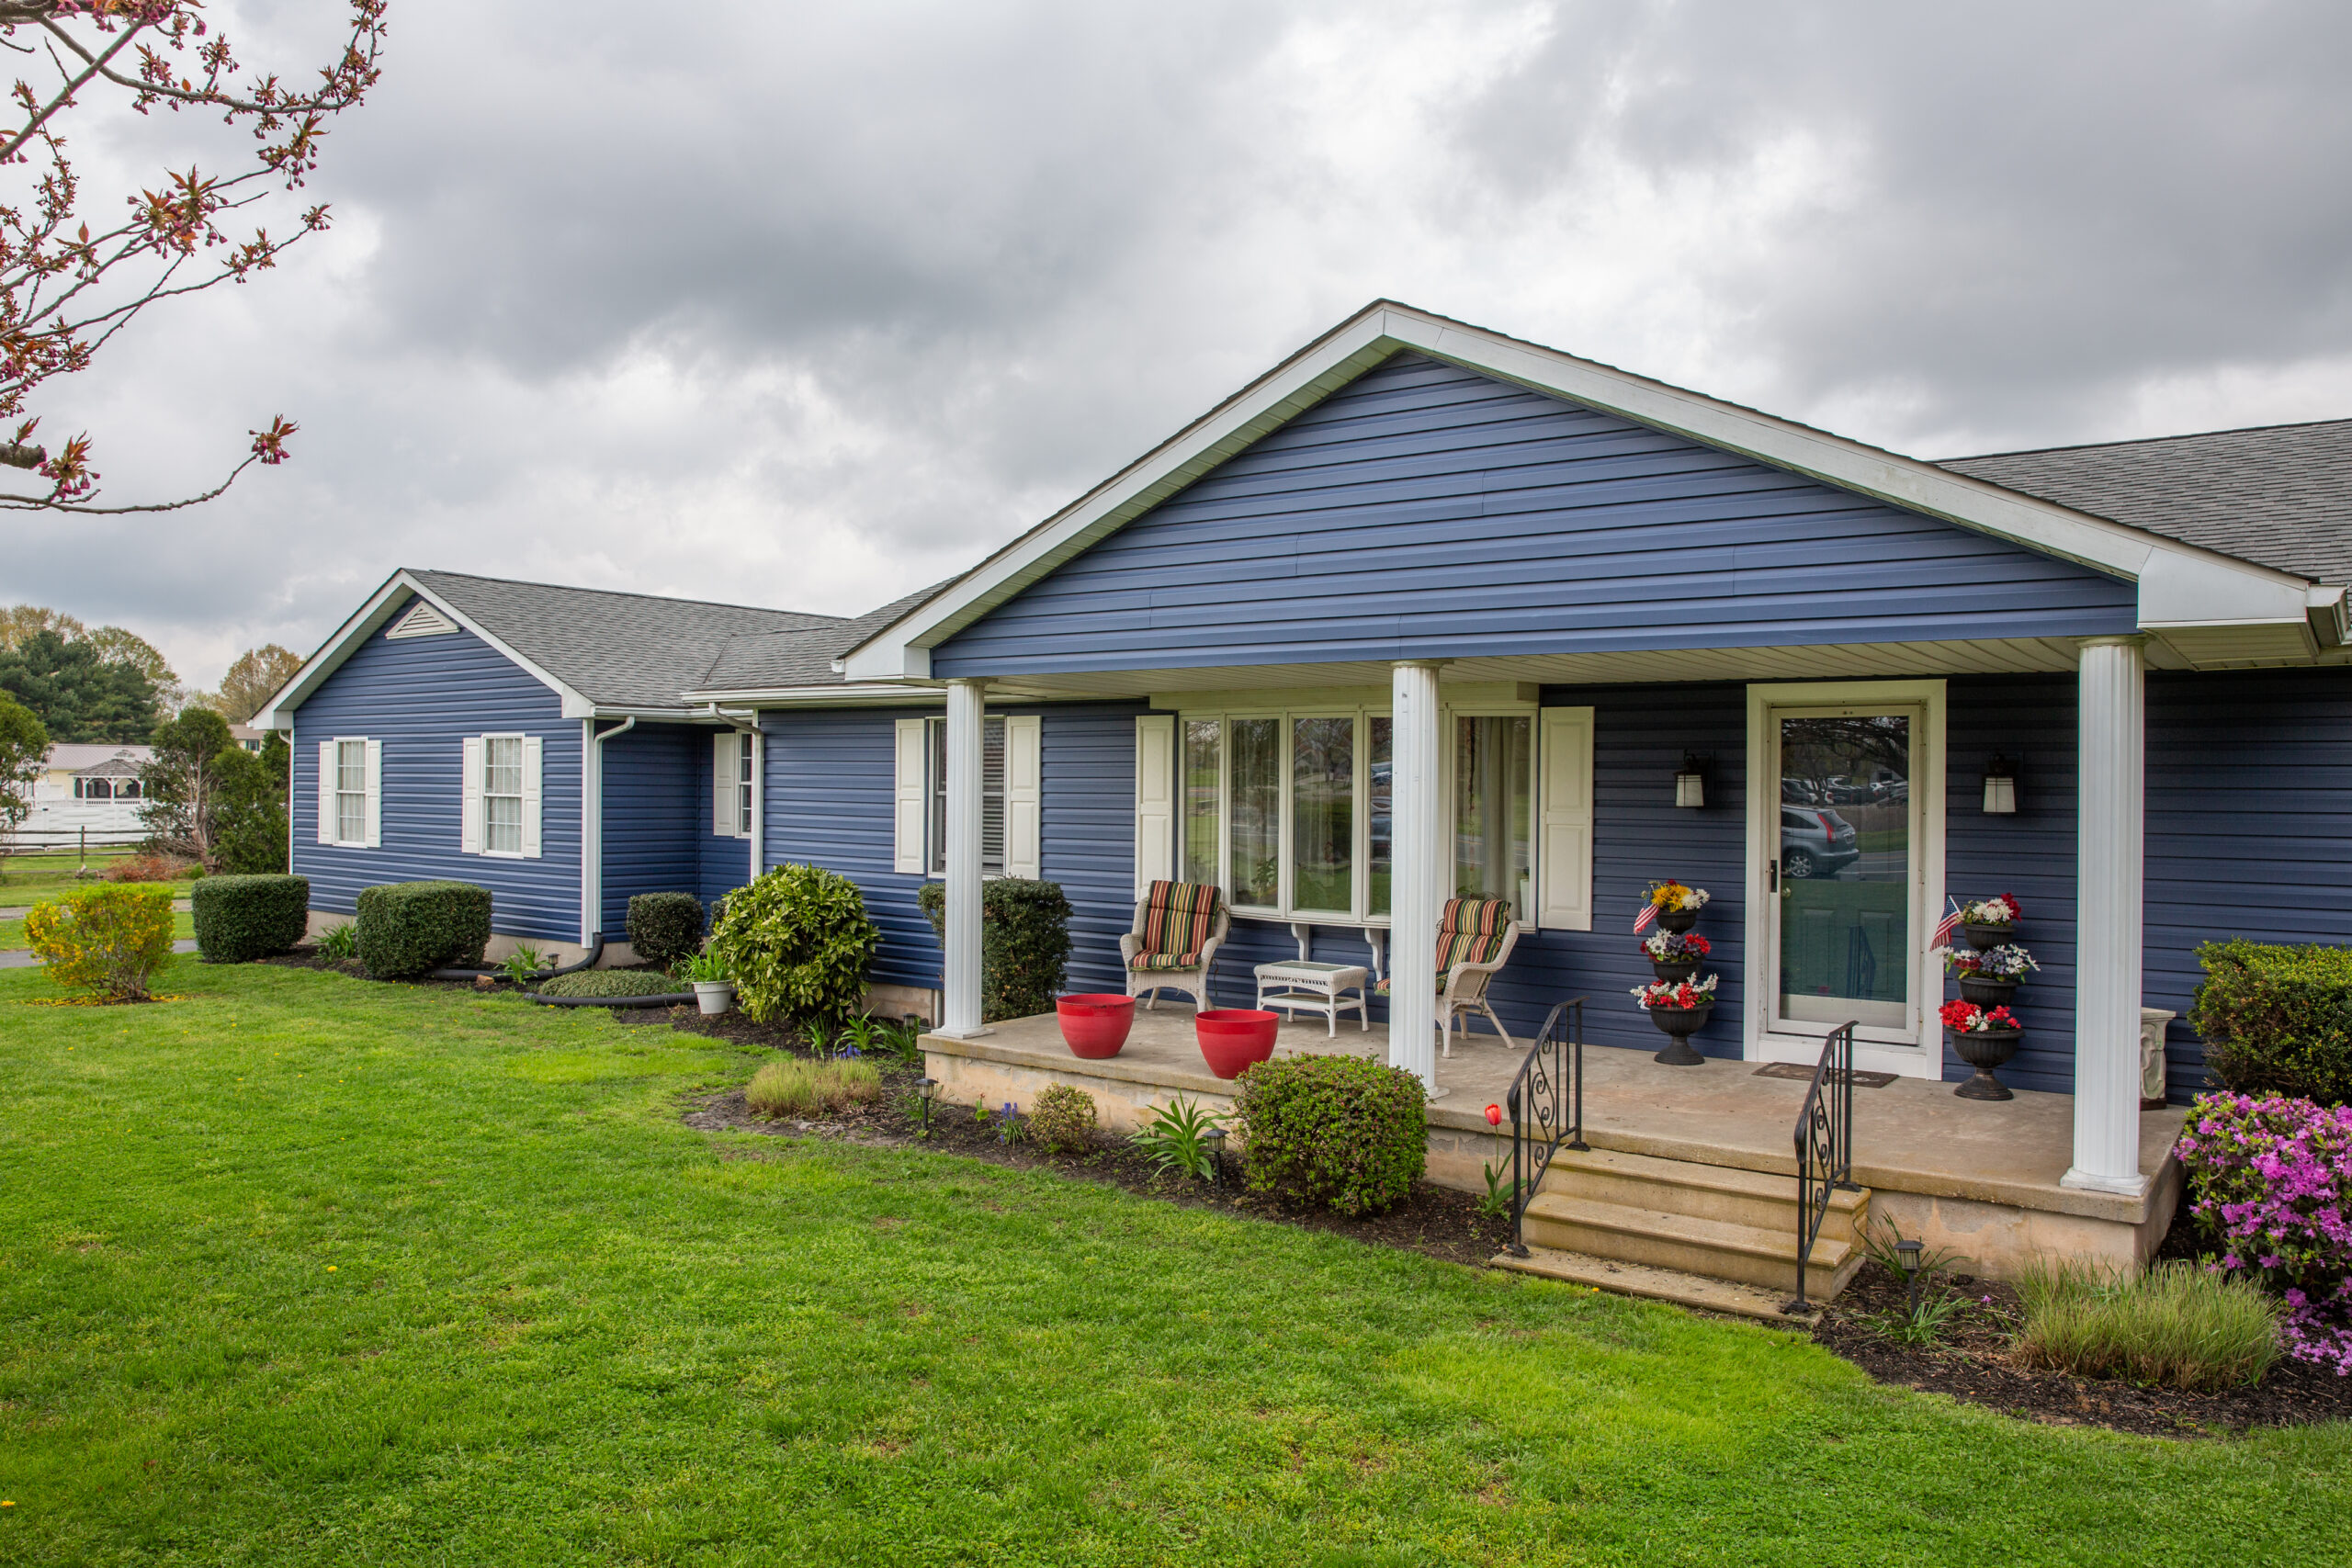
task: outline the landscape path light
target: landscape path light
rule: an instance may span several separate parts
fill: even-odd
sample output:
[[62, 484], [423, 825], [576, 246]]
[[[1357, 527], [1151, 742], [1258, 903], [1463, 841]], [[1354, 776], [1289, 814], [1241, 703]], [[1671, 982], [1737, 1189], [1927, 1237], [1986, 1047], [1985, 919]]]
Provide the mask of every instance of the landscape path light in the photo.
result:
[[1213, 1185], [1220, 1188], [1224, 1187], [1224, 1153], [1227, 1131], [1222, 1125], [1212, 1125], [1202, 1134], [1212, 1156]]

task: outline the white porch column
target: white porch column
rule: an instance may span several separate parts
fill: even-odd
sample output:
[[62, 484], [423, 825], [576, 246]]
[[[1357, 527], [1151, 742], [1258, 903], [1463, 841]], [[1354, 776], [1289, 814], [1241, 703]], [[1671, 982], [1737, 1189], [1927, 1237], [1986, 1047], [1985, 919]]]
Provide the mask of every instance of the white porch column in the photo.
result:
[[1439, 664], [1430, 661], [1400, 661], [1392, 667], [1393, 763], [1389, 1064], [1414, 1073], [1435, 1096], [1436, 934], [1448, 885], [1447, 837], [1442, 814], [1445, 750], [1440, 718]]
[[981, 944], [984, 682], [959, 678], [947, 682], [945, 716], [944, 945], [942, 1033], [967, 1038], [982, 1032]]
[[2139, 1167], [2139, 1046], [2143, 974], [2144, 719], [2145, 669], [2140, 637], [2091, 639], [2082, 647], [2079, 671], [2076, 1006], [2073, 1164], [2062, 1180], [2066, 1187], [2135, 1195], [2147, 1190]]

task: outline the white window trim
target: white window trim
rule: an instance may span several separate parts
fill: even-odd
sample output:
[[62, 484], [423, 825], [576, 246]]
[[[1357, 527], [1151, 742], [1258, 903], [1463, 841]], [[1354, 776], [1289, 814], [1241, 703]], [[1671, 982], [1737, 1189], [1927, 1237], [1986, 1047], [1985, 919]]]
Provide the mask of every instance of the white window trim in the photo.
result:
[[[944, 765], [945, 717], [931, 714], [920, 721], [923, 727], [923, 876], [930, 881], [944, 881], [945, 847], [940, 823], [941, 775]], [[999, 787], [1001, 831], [998, 863], [990, 867], [983, 853], [983, 879], [993, 881], [1017, 874], [1010, 869], [1012, 847], [1012, 754], [1014, 732], [1012, 715], [990, 712], [982, 716], [983, 753], [988, 725], [1003, 725]], [[985, 818], [986, 774], [983, 761], [983, 824]]]
[[[479, 775], [474, 784], [481, 799], [481, 848], [476, 852], [485, 858], [521, 860], [531, 858], [527, 820], [518, 823], [518, 849], [511, 851], [491, 849], [491, 825], [489, 805], [492, 795], [487, 787], [490, 763], [490, 741], [513, 739], [518, 743], [518, 752], [527, 753], [528, 736], [523, 732], [484, 732], [479, 736]], [[526, 818], [529, 797], [528, 778], [525, 777], [517, 798]], [[518, 756], [518, 768], [527, 775], [527, 755]]]
[[[380, 820], [380, 742], [359, 736], [335, 736], [322, 743], [322, 781], [316, 796], [322, 819], [318, 826], [317, 841], [326, 847], [371, 849], [379, 843], [379, 829], [371, 834]], [[361, 836], [348, 839], [342, 836], [341, 791], [341, 754], [345, 745], [358, 745], [362, 750], [360, 804]]]
[[[1185, 807], [1187, 726], [1197, 721], [1219, 723], [1216, 882], [1235, 917], [1343, 928], [1388, 929], [1390, 916], [1370, 913], [1369, 720], [1393, 716], [1389, 702], [1300, 702], [1290, 705], [1223, 705], [1214, 708], [1179, 708], [1176, 715], [1173, 863], [1180, 874], [1185, 866], [1188, 817]], [[1293, 736], [1295, 718], [1354, 717], [1354, 799], [1366, 808], [1355, 811], [1351, 907], [1347, 912], [1300, 908], [1295, 906], [1290, 837], [1294, 802]], [[1232, 719], [1277, 719], [1279, 790], [1277, 905], [1244, 905], [1233, 900], [1230, 882]], [[1441, 715], [1442, 732], [1451, 753], [1453, 721], [1461, 717], [1501, 716], [1526, 717], [1531, 723], [1529, 894], [1521, 919], [1525, 929], [1535, 930], [1540, 910], [1542, 792], [1540, 705], [1536, 701], [1494, 699], [1445, 703]], [[1455, 816], [1453, 768], [1446, 767], [1440, 809], [1448, 824]]]
[[1764, 777], [1774, 751], [1770, 726], [1781, 710], [1826, 708], [1864, 712], [1890, 705], [1917, 705], [1923, 714], [1912, 757], [1913, 797], [1921, 805], [1920, 837], [1914, 859], [1911, 904], [1913, 1029], [1902, 1031], [1865, 1026], [1856, 1028], [1855, 1067], [1936, 1080], [1942, 1077], [1942, 1033], [1935, 1010], [1942, 999], [1942, 976], [1926, 942], [1945, 906], [1946, 682], [1942, 679], [1838, 682], [1759, 683], [1747, 687], [1748, 824], [1747, 836], [1748, 935], [1743, 945], [1743, 1058], [1756, 1061], [1816, 1063], [1830, 1025], [1773, 1024], [1777, 933], [1761, 921], [1777, 921], [1778, 896], [1772, 891], [1770, 863], [1779, 856], [1781, 801], [1778, 781]]

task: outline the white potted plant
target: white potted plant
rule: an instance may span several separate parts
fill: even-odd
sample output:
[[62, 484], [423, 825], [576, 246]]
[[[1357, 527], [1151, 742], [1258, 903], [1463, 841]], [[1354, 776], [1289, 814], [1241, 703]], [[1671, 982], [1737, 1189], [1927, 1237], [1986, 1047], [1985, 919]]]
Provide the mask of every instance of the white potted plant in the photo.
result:
[[707, 949], [693, 955], [685, 964], [684, 972], [693, 989], [701, 1014], [714, 1016], [726, 1013], [733, 1005], [735, 987], [723, 957]]

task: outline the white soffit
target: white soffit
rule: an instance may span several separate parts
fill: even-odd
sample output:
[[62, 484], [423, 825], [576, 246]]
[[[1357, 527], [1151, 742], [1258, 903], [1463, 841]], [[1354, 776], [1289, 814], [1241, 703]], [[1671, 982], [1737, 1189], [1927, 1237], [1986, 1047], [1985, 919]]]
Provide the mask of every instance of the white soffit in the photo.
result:
[[[2302, 615], [2308, 580], [2087, 515], [1943, 468], [1585, 359], [1381, 300], [1292, 356], [1168, 441], [977, 566], [969, 574], [847, 653], [837, 665], [852, 681], [928, 679], [930, 649], [1270, 432], [1406, 348], [2143, 584], [2143, 625], [2248, 612], [2246, 618], [2262, 622]], [[2208, 607], [2199, 617], [2172, 614], [2183, 600]]]

